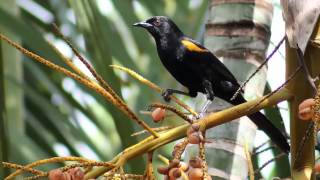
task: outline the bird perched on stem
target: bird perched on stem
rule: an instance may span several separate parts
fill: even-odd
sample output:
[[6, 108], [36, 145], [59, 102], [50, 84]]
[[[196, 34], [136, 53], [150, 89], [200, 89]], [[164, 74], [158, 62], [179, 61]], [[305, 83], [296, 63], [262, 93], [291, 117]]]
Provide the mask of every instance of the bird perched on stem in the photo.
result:
[[[152, 35], [155, 40], [159, 57], [164, 66], [171, 74], [174, 78], [190, 91], [186, 92], [173, 89], [167, 89], [163, 94], [164, 100], [169, 101], [171, 93], [181, 94], [196, 98], [198, 92], [206, 94], [208, 100], [212, 101], [215, 96], [220, 98], [234, 105], [237, 105], [246, 102], [242, 95], [240, 94], [231, 100], [232, 97], [239, 87], [239, 85], [236, 79], [223, 63], [211, 52], [199, 43], [184, 35], [174, 22], [167, 17], [161, 16], [157, 16], [149, 18], [145, 21], [133, 24], [134, 26], [141, 27], [147, 30]], [[256, 112], [247, 116], [257, 125], [257, 127], [264, 131], [277, 146], [288, 154], [290, 147], [284, 135], [260, 112]]]

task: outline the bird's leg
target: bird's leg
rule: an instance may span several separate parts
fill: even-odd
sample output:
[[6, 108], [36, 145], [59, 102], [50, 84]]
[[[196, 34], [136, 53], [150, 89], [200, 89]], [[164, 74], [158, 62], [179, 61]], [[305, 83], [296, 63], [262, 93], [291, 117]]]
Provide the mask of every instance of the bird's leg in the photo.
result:
[[206, 80], [204, 80], [203, 83], [204, 88], [206, 92], [207, 100], [213, 101], [214, 97], [214, 91], [213, 93], [212, 83], [210, 81]]
[[186, 92], [181, 91], [173, 89], [166, 89], [162, 94], [163, 97], [166, 102], [169, 102], [170, 100], [170, 96], [173, 94], [179, 94], [183, 95], [190, 96], [190, 94]]
[[202, 108], [197, 118], [198, 118], [198, 119], [203, 117], [207, 109], [212, 102], [213, 101], [207, 100], [206, 100], [205, 104]]
[[207, 109], [213, 100], [214, 98], [214, 93], [212, 87], [212, 83], [210, 81], [206, 80], [204, 80], [203, 83], [204, 88], [206, 93], [207, 99], [207, 100], [205, 104], [202, 108], [199, 115], [199, 118], [203, 117]]

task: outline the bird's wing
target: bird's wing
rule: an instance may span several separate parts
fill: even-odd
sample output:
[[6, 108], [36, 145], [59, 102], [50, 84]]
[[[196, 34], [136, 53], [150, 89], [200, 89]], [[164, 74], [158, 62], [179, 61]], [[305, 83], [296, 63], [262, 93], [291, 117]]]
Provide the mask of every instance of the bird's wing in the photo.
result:
[[212, 71], [211, 72], [213, 76], [222, 78], [221, 79], [221, 80], [228, 81], [230, 82], [237, 87], [239, 87], [239, 83], [238, 82], [234, 76], [220, 60], [211, 52], [206, 48], [199, 43], [194, 40], [186, 37], [181, 40], [181, 42], [187, 50], [193, 54], [195, 55], [193, 56], [200, 59], [195, 59], [198, 60], [196, 61], [201, 60], [205, 66], [211, 66]]
[[181, 41], [181, 42], [185, 47], [188, 50], [194, 52], [208, 52], [210, 51], [199, 43], [195, 41], [190, 38], [184, 37]]

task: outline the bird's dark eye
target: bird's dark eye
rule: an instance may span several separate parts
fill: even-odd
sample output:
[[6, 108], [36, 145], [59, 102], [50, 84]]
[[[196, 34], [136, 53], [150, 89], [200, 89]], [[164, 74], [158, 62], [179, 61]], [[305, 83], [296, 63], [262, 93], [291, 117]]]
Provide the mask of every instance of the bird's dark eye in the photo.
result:
[[161, 25], [161, 21], [158, 19], [157, 19], [152, 23], [156, 26], [160, 26]]

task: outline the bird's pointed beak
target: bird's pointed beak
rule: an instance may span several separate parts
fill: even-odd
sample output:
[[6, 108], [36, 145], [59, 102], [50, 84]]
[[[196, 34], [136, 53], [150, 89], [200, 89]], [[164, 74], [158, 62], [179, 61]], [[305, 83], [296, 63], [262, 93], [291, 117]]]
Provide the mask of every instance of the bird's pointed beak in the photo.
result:
[[132, 25], [134, 26], [141, 27], [148, 29], [146, 28], [149, 28], [153, 26], [151, 24], [144, 21], [143, 22], [139, 22]]

